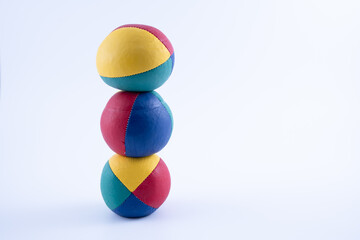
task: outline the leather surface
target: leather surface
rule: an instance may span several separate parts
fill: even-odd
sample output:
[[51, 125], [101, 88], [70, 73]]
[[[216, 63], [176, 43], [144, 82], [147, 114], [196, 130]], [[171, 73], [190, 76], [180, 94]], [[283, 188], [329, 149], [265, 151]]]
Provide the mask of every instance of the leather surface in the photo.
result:
[[129, 197], [131, 193], [125, 186], [115, 175], [111, 169], [109, 165], [109, 162], [107, 162], [104, 167], [103, 170], [101, 177], [101, 192], [104, 200], [106, 204], [110, 209], [114, 209], [120, 205]]
[[118, 154], [133, 157], [142, 157], [151, 155], [161, 150], [166, 145], [170, 138], [172, 131], [172, 116], [170, 110], [158, 93], [152, 92], [145, 92], [141, 93], [131, 92], [118, 92], [108, 102], [103, 112], [100, 123], [103, 137], [105, 141], [112, 150]]
[[116, 213], [121, 216], [130, 218], [134, 218], [143, 217], [149, 215], [155, 211], [156, 211], [156, 208], [153, 208], [145, 204], [135, 196], [132, 193], [120, 206], [112, 210]]
[[142, 92], [145, 91], [151, 91], [163, 85], [165, 81], [169, 78], [172, 72], [174, 59], [172, 55], [168, 60], [159, 66], [153, 69], [146, 72], [141, 73], [129, 76], [115, 78], [111, 78], [100, 76], [106, 84], [110, 86], [121, 90], [128, 91]]
[[175, 63], [175, 53], [173, 53], [170, 57], [172, 61], [172, 67], [171, 69], [172, 71]]
[[101, 192], [106, 205], [113, 211], [119, 215], [126, 217], [142, 217], [150, 214], [160, 207], [166, 199], [169, 193], [171, 183], [170, 174], [166, 165], [165, 162], [156, 155], [143, 158], [130, 158], [116, 154], [105, 164], [101, 178]]
[[160, 94], [155, 91], [150, 92], [155, 95], [159, 100], [165, 108], [167, 111], [171, 119], [172, 126], [173, 128], [173, 116], [169, 106], [168, 105], [160, 95]]
[[172, 131], [172, 122], [171, 117], [162, 102], [151, 92], [146, 92], [138, 95], [133, 106], [128, 123], [125, 139], [125, 150], [126, 156], [139, 157], [150, 155], [160, 151], [169, 141]]
[[114, 174], [126, 187], [128, 189], [132, 192], [146, 179], [155, 168], [158, 164], [160, 159], [156, 154], [145, 157], [140, 158], [136, 158], [126, 157], [116, 154], [111, 157], [109, 161], [109, 165], [111, 169]]
[[99, 74], [104, 77], [121, 77], [128, 76], [148, 71], [159, 66], [169, 59], [171, 54], [165, 46], [159, 39], [149, 32], [145, 30], [137, 28], [119, 28], [108, 35], [101, 44], [98, 49], [96, 60], [96, 63]]
[[161, 159], [156, 167], [151, 173], [137, 188], [133, 193], [136, 197], [146, 204], [154, 208], [160, 207], [167, 197], [169, 193], [171, 184], [170, 174], [168, 169], [166, 165], [162, 159]]
[[170, 53], [172, 55], [174, 52], [173, 46], [166, 36], [158, 29], [154, 27], [146, 25], [138, 24], [125, 24], [127, 25], [123, 25], [115, 29], [114, 31], [120, 28], [128, 27], [132, 27], [142, 29], [147, 31], [151, 33], [156, 37], [163, 43]]
[[118, 154], [125, 155], [125, 138], [127, 125], [130, 114], [134, 103], [136, 98], [139, 94], [138, 93], [124, 92], [118, 92], [112, 96], [105, 107], [102, 114], [100, 122], [101, 131], [105, 141], [112, 150]]

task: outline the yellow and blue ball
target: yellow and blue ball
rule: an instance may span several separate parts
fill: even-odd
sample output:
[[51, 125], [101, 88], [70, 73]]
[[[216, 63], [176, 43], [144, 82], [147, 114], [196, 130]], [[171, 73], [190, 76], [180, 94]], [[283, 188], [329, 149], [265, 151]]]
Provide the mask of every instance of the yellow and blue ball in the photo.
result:
[[136, 24], [129, 24], [118, 27], [107, 36], [101, 44], [97, 52], [96, 61], [97, 69], [104, 82], [115, 88], [126, 91], [134, 91], [138, 92], [147, 91], [151, 91], [161, 86], [170, 76], [174, 65], [174, 50], [170, 42], [164, 34], [159, 30], [151, 26]]

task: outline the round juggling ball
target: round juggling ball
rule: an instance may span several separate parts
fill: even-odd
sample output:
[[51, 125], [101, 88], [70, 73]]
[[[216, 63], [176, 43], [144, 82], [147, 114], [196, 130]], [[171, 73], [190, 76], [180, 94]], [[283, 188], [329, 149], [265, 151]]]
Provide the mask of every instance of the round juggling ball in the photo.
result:
[[170, 42], [164, 34], [159, 30], [151, 26], [136, 24], [127, 24], [119, 27], [112, 31], [104, 40], [98, 49], [96, 59], [96, 63], [98, 72], [105, 83], [120, 90], [142, 92], [140, 91], [151, 91], [161, 86], [169, 77], [172, 71], [174, 64], [174, 50]]
[[103, 137], [106, 142], [111, 149], [118, 154], [130, 157], [142, 157], [151, 155], [161, 150], [168, 142], [172, 132], [173, 121], [171, 112], [168, 106], [163, 100], [159, 94], [154, 91], [150, 92], [126, 92], [120, 91], [112, 96], [102, 113], [100, 124]]
[[131, 158], [115, 154], [104, 166], [101, 178], [101, 193], [106, 204], [112, 211], [121, 216], [126, 217], [143, 217], [149, 215], [159, 208], [166, 199], [169, 193], [171, 184], [170, 175], [167, 167], [163, 160], [157, 155], [153, 155], [141, 158]]

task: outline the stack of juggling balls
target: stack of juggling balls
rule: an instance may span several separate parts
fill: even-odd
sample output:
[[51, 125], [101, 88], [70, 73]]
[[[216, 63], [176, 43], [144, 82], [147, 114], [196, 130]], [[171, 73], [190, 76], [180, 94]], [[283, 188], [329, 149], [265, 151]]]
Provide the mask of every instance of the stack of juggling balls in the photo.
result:
[[106, 84], [120, 90], [111, 97], [104, 109], [101, 118], [101, 129], [104, 139], [108, 145], [115, 153], [104, 166], [101, 178], [101, 192], [106, 205], [115, 213], [124, 217], [143, 217], [152, 213], [161, 206], [169, 194], [171, 181], [169, 172], [165, 163], [156, 153], [162, 149], [168, 142], [172, 132], [173, 126], [172, 114], [168, 106], [158, 93], [153, 90], [161, 86], [171, 75], [174, 64], [174, 51], [170, 42], [164, 34], [154, 27], [136, 24], [130, 24], [121, 26], [112, 31], [103, 41], [98, 50], [96, 58], [97, 69], [100, 76]]

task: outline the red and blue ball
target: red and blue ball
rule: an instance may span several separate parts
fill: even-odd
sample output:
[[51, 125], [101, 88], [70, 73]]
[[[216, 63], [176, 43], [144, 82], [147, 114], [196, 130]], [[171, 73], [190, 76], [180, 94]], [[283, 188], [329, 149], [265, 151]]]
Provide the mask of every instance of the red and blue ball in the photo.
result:
[[120, 91], [111, 97], [102, 113], [100, 124], [103, 137], [110, 148], [115, 152], [120, 155], [131, 157], [142, 157], [151, 155], [160, 151], [169, 141], [173, 127], [173, 120], [171, 110], [158, 93], [154, 91], [150, 92], [126, 92]]

